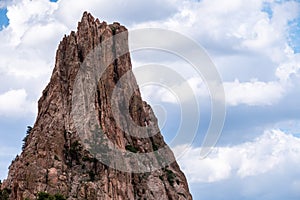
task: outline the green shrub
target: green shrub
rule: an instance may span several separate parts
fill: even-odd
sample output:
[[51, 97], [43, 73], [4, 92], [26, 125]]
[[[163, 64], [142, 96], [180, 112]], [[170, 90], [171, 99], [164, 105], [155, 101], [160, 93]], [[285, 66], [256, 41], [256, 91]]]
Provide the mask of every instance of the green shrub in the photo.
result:
[[39, 191], [37, 200], [55, 200], [54, 196], [53, 196], [48, 193], [44, 192], [40, 192]]
[[66, 199], [63, 195], [59, 194], [55, 194], [55, 196], [54, 194], [55, 200], [66, 200]]
[[63, 195], [59, 194], [52, 195], [48, 193], [44, 192], [40, 192], [39, 191], [37, 200], [66, 200], [66, 199]]
[[23, 141], [22, 148], [23, 151], [28, 144], [28, 139], [30, 132], [31, 134], [32, 128], [31, 126], [27, 126], [27, 129], [26, 134], [22, 141]]
[[8, 200], [9, 198], [9, 194], [12, 192], [8, 189], [3, 189], [5, 190], [0, 190], [0, 200]]
[[157, 151], [159, 148], [153, 141], [152, 145], [153, 151]]
[[131, 152], [136, 153], [138, 152], [137, 148], [136, 148], [131, 145], [127, 145], [126, 144], [125, 149]]
[[8, 200], [9, 198], [10, 193], [11, 195], [11, 190], [7, 188], [3, 188], [5, 189], [1, 190], [2, 183], [0, 179], [0, 200]]
[[173, 186], [174, 184], [174, 180], [176, 177], [176, 176], [173, 172], [172, 170], [166, 169], [165, 170], [167, 174], [167, 179], [169, 183]]

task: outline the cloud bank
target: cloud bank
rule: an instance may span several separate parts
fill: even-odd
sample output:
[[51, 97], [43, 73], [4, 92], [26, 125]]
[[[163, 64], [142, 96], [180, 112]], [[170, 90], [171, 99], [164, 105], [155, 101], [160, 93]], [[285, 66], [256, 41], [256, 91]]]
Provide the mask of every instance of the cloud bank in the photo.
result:
[[[187, 148], [186, 146], [178, 146], [173, 149], [181, 167], [185, 172], [191, 184], [211, 184], [210, 191], [205, 191], [201, 190], [196, 192], [199, 196], [210, 193], [222, 193], [227, 184], [232, 184], [231, 190], [236, 191], [230, 196], [226, 196], [226, 199], [240, 199], [244, 196], [255, 198], [266, 199], [272, 198], [263, 198], [270, 194], [275, 199], [283, 199], [282, 190], [290, 191], [289, 195], [295, 197], [299, 197], [300, 185], [300, 170], [298, 167], [300, 163], [300, 139], [292, 135], [287, 134], [279, 130], [271, 130], [258, 137], [254, 141], [242, 143], [238, 145], [226, 147], [216, 147], [208, 157], [202, 160], [199, 158], [200, 152], [200, 148], [192, 148], [182, 155], [183, 150]], [[223, 184], [223, 189], [219, 186]], [[284, 185], [285, 188], [280, 188]]]

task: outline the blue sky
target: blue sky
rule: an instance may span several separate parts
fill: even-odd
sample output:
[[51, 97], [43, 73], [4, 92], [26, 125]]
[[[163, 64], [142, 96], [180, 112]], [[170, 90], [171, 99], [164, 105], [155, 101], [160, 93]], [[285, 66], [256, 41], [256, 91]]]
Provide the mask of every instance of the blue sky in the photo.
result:
[[166, 116], [166, 126], [161, 126], [164, 136], [178, 157], [178, 161], [187, 177], [194, 199], [214, 200], [225, 199], [263, 199], [278, 200], [285, 199], [296, 200], [300, 199], [300, 89], [300, 1], [252, 0], [247, 1], [239, 0], [204, 0], [200, 1], [184, 0], [169, 0], [93, 1], [61, 0], [52, 2], [45, 0], [34, 1], [26, 0], [0, 1], [0, 152], [0, 179], [5, 178], [9, 164], [16, 154], [20, 153], [22, 141], [25, 134], [27, 125], [33, 125], [37, 110], [37, 101], [49, 80], [53, 68], [56, 49], [64, 34], [69, 34], [71, 30], [75, 30], [84, 10], [90, 11], [94, 16], [111, 23], [118, 20], [130, 30], [148, 27], [166, 28], [184, 34], [203, 46], [215, 64], [221, 76], [225, 90], [227, 114], [222, 134], [214, 150], [206, 159], [200, 160], [198, 156], [211, 117], [209, 95], [202, 79], [194, 74], [186, 62], [159, 52], [138, 52], [132, 54], [133, 67], [137, 67], [150, 63], [157, 63], [165, 65], [185, 75], [185, 79], [191, 86], [198, 101], [201, 113], [199, 130], [191, 149], [183, 155], [179, 155], [189, 144], [171, 144], [180, 123], [180, 105], [169, 91], [152, 86], [142, 87], [143, 98], [153, 105], [163, 106], [166, 113], [156, 109], [160, 121]]
[[0, 11], [0, 30], [4, 29], [2, 28], [6, 26], [7, 26], [9, 22], [7, 16], [6, 17], [7, 9], [5, 8], [1, 8]]

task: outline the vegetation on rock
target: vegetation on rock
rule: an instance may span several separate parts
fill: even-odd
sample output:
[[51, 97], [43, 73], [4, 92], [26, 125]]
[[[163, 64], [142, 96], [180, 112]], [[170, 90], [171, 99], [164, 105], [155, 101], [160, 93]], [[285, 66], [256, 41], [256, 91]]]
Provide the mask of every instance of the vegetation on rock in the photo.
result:
[[2, 190], [1, 188], [2, 184], [1, 179], [0, 181], [0, 200], [8, 200], [9, 199], [9, 195], [11, 192], [11, 190], [6, 188]]
[[24, 150], [28, 143], [28, 139], [29, 135], [32, 130], [32, 127], [31, 126], [27, 126], [27, 129], [26, 134], [23, 140], [22, 149], [23, 150]]
[[66, 200], [66, 199], [63, 195], [59, 194], [52, 195], [48, 193], [44, 192], [42, 192], [38, 193], [38, 195], [37, 200]]

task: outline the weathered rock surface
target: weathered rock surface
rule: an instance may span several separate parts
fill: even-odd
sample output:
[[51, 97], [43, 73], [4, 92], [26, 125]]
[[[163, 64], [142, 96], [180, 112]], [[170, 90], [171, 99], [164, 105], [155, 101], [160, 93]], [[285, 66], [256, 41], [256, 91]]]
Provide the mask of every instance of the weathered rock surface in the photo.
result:
[[[80, 139], [72, 115], [72, 97], [76, 76], [83, 62], [91, 51], [108, 38], [122, 32], [127, 33], [126, 28], [118, 23], [109, 25], [94, 18], [89, 14], [85, 12], [78, 26], [78, 30], [63, 38], [58, 47], [55, 65], [51, 79], [38, 103], [38, 114], [35, 124], [28, 137], [23, 152], [14, 160], [9, 168], [9, 173], [1, 188], [11, 189], [10, 199], [16, 200], [31, 199], [36, 199], [37, 194], [42, 191], [52, 194], [60, 193], [69, 199], [81, 199], [100, 200], [112, 199], [116, 200], [135, 199], [192, 199], [188, 187], [187, 182], [176, 161], [166, 166], [144, 173], [124, 172], [103, 164], [90, 153]], [[125, 40], [113, 40], [102, 53], [102, 59], [111, 59], [115, 61], [110, 64], [98, 82], [94, 102], [95, 110], [101, 130], [114, 145], [125, 152], [129, 151], [141, 153], [153, 152], [166, 146], [162, 136], [159, 132], [149, 138], [138, 138], [128, 134], [118, 127], [113, 115], [111, 104], [112, 92], [118, 81], [125, 73], [131, 70], [130, 54], [126, 53], [115, 59], [116, 53], [122, 48], [128, 48], [126, 37]], [[132, 119], [136, 124], [142, 127], [152, 123], [157, 128], [157, 121], [149, 105], [142, 101], [138, 88], [131, 97], [130, 105], [127, 106]], [[127, 81], [128, 87], [137, 88], [137, 84], [131, 71]], [[149, 156], [150, 161], [147, 165], [151, 168], [151, 163], [164, 162], [159, 160], [159, 153], [155, 160]], [[167, 155], [161, 157], [175, 158], [170, 150]], [[80, 95], [84, 96], [87, 91], [83, 91]], [[96, 58], [91, 62], [96, 62], [100, 57]]]

